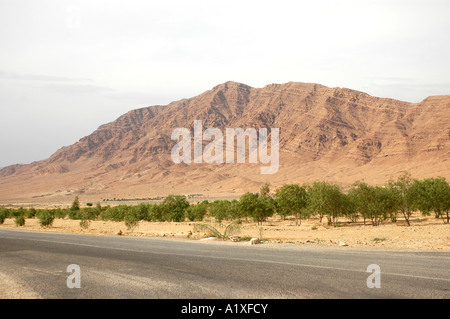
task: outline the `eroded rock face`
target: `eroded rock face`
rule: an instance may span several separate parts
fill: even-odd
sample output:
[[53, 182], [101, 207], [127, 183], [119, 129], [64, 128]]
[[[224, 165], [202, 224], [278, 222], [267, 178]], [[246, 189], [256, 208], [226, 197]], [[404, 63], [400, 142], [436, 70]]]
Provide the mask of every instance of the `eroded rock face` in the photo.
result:
[[46, 201], [60, 200], [65, 189], [75, 189], [92, 198], [135, 198], [155, 195], [220, 192], [239, 193], [257, 190], [267, 180], [259, 174], [259, 164], [174, 164], [169, 155], [175, 142], [171, 140], [171, 132], [178, 127], [193, 129], [194, 120], [203, 120], [203, 129], [215, 127], [225, 132], [225, 128], [280, 128], [280, 170], [269, 177], [272, 187], [285, 183], [327, 180], [345, 185], [359, 179], [380, 184], [402, 170], [408, 170], [417, 178], [436, 176], [450, 177], [449, 149], [450, 143], [450, 96], [430, 97], [416, 104], [371, 96], [365, 93], [343, 88], [329, 88], [318, 84], [300, 83], [271, 84], [259, 89], [235, 82], [225, 82], [193, 98], [173, 102], [165, 106], [153, 106], [130, 111], [112, 122], [101, 126], [94, 132], [70, 146], [61, 148], [48, 159], [27, 165], [15, 165], [0, 169], [0, 200], [28, 198], [42, 194], [56, 194], [42, 197]]

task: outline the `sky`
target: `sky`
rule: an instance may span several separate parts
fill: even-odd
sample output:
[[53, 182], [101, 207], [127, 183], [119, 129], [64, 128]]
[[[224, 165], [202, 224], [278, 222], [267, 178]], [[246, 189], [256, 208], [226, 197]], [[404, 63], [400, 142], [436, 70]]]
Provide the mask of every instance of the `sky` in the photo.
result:
[[226, 81], [235, 81], [255, 87], [292, 81], [317, 83], [331, 87], [344, 87], [362, 91], [375, 96], [392, 98], [410, 102], [418, 102], [431, 95], [450, 94], [450, 1], [422, 0], [401, 0], [283, 1], [233, 1], [191, 1], [41, 0], [0, 0], [0, 167], [18, 163], [25, 164], [47, 158], [62, 147], [70, 145], [93, 132], [101, 125], [112, 121], [130, 110], [192, 97]]

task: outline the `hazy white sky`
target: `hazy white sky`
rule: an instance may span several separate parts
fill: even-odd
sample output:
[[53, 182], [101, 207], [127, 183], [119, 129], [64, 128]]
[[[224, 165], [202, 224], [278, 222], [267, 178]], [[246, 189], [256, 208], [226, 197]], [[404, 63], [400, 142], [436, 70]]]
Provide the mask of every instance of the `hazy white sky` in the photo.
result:
[[331, 87], [347, 87], [378, 96], [418, 102], [430, 95], [450, 94], [450, 1], [413, 0], [283, 1], [211, 1], [141, 1], [0, 0], [0, 166], [45, 159], [61, 147], [72, 144], [93, 131], [100, 125], [111, 121], [129, 110], [191, 97], [229, 80], [240, 82], [256, 87], [291, 81], [319, 83]]

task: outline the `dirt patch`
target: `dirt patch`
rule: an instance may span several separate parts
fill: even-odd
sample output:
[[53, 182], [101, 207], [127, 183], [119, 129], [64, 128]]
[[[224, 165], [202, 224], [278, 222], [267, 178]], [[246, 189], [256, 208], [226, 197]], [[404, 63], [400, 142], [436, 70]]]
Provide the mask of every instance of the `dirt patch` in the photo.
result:
[[[261, 225], [248, 221], [243, 221], [238, 234], [242, 240], [248, 240], [253, 237], [262, 238], [262, 243], [333, 246], [369, 247], [391, 249], [404, 249], [450, 251], [450, 224], [445, 224], [432, 216], [425, 217], [419, 215], [411, 217], [411, 226], [407, 226], [404, 220], [400, 220], [395, 223], [386, 221], [379, 226], [364, 225], [362, 222], [350, 223], [342, 219], [338, 227], [328, 226], [325, 219], [322, 223], [317, 219], [302, 220], [301, 225], [295, 225], [295, 221], [291, 219], [282, 220], [279, 216], [272, 217]], [[80, 227], [80, 221], [67, 219], [55, 219], [53, 225], [48, 228], [40, 227], [38, 219], [26, 219], [25, 225], [21, 227], [16, 226], [13, 219], [6, 219], [1, 228], [36, 230], [47, 232], [55, 232], [106, 235], [164, 237], [171, 237], [195, 239], [202, 239], [212, 235], [204, 232], [196, 231], [194, 222], [153, 222], [141, 221], [135, 229], [128, 229], [123, 222], [99, 221], [91, 221], [88, 228], [84, 229]], [[223, 231], [228, 222], [224, 221], [221, 227], [212, 220], [203, 221], [216, 227], [219, 231]]]

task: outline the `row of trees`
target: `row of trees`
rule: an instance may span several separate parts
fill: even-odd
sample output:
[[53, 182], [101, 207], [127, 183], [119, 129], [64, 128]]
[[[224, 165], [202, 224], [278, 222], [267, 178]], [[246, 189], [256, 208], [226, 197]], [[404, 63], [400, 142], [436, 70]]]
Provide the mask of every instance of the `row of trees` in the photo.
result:
[[360, 181], [354, 183], [346, 193], [342, 192], [339, 186], [325, 182], [315, 182], [311, 185], [305, 185], [301, 186], [296, 184], [285, 185], [277, 190], [275, 194], [275, 204], [280, 215], [295, 215], [296, 220], [316, 214], [322, 222], [322, 217], [327, 216], [329, 224], [336, 225], [338, 218], [344, 216], [354, 222], [361, 218], [365, 221], [369, 220], [375, 226], [388, 219], [395, 223], [400, 214], [410, 226], [410, 219], [413, 212], [420, 211], [424, 216], [434, 212], [436, 218], [442, 218], [445, 224], [450, 222], [450, 186], [443, 177], [420, 180], [414, 179], [406, 172], [395, 180], [391, 180], [384, 186], [372, 186]]
[[360, 181], [356, 182], [345, 192], [337, 185], [321, 181], [310, 184], [286, 184], [270, 193], [269, 185], [265, 184], [258, 193], [245, 193], [237, 200], [217, 200], [212, 202], [204, 201], [191, 205], [183, 195], [169, 195], [161, 203], [151, 204], [108, 206], [102, 207], [99, 203], [94, 207], [81, 207], [77, 196], [70, 208], [46, 210], [26, 209], [0, 209], [0, 224], [8, 217], [14, 217], [23, 224], [23, 217], [38, 217], [42, 226], [50, 226], [55, 218], [67, 218], [79, 220], [82, 227], [89, 226], [89, 220], [124, 221], [128, 228], [134, 228], [141, 220], [150, 221], [202, 221], [206, 217], [210, 217], [219, 222], [226, 220], [239, 220], [251, 218], [259, 224], [276, 214], [284, 218], [293, 216], [298, 226], [303, 219], [317, 216], [321, 222], [325, 216], [329, 225], [337, 225], [339, 218], [346, 217], [353, 222], [363, 219], [365, 225], [368, 221], [375, 226], [386, 220], [396, 222], [399, 215], [410, 225], [412, 212], [419, 211], [424, 215], [434, 213], [436, 218], [440, 218], [446, 223], [450, 223], [450, 185], [442, 177], [419, 180], [412, 179], [406, 172], [396, 180], [391, 180], [384, 186], [372, 186]]

